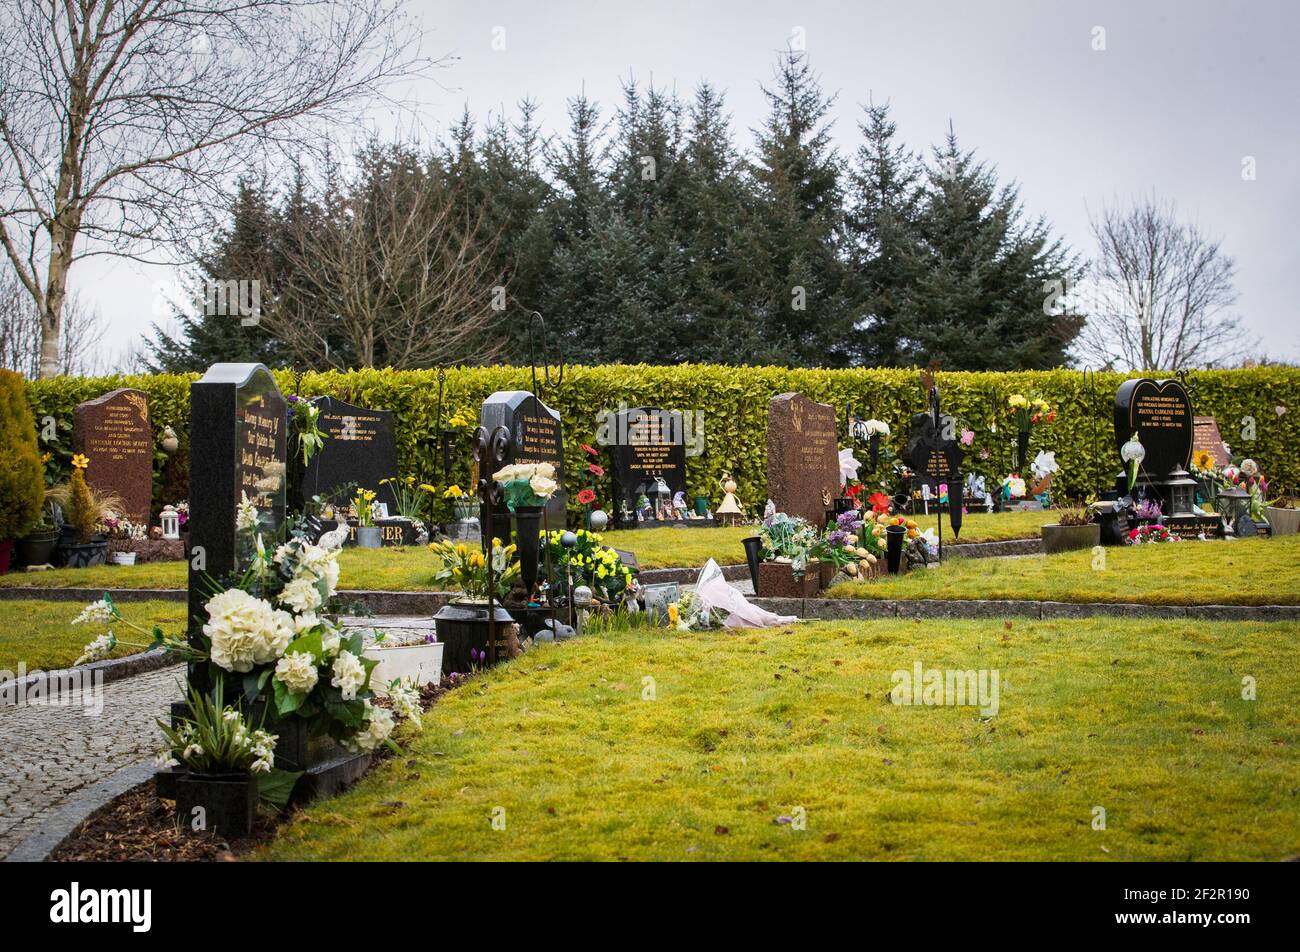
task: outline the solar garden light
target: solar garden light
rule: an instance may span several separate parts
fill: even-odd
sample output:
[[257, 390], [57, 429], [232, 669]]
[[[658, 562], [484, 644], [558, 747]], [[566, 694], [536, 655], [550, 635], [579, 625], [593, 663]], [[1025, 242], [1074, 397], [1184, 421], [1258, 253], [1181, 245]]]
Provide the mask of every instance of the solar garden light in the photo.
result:
[[[567, 582], [566, 589], [569, 612], [569, 625], [573, 627], [575, 622], [574, 613], [574, 600], [575, 594], [572, 581], [572, 567], [571, 558], [566, 557], [566, 568]], [[566, 529], [560, 536], [560, 544], [570, 553], [578, 541], [575, 533]]]

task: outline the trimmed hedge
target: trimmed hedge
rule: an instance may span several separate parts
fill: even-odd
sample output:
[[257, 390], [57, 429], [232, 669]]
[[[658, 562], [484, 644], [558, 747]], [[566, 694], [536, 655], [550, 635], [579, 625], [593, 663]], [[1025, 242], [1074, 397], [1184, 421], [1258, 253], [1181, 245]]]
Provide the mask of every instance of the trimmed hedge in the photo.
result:
[[[901, 451], [911, 414], [925, 409], [925, 398], [916, 369], [815, 370], [770, 367], [609, 365], [567, 368], [559, 385], [543, 391], [543, 399], [562, 414], [571, 508], [585, 458], [578, 443], [594, 441], [598, 410], [643, 405], [704, 413], [705, 453], [688, 459], [688, 490], [718, 500], [717, 480], [725, 469], [736, 475], [741, 500], [752, 507], [766, 500], [766, 428], [768, 400], [778, 393], [795, 390], [836, 407], [843, 439], [845, 408], [888, 422], [894, 431], [887, 445]], [[1091, 398], [1081, 372], [1062, 370], [1009, 373], [943, 372], [938, 375], [943, 408], [976, 433], [974, 446], [967, 452], [968, 468], [998, 478], [1010, 471], [1015, 426], [1005, 398], [1015, 392], [1042, 396], [1058, 409], [1057, 421], [1034, 429], [1029, 454], [1052, 448], [1061, 467], [1055, 486], [1066, 495], [1079, 496], [1112, 485], [1120, 467], [1112, 430], [1113, 394], [1122, 380], [1139, 374], [1098, 373]], [[1196, 414], [1214, 414], [1232, 449], [1255, 457], [1272, 481], [1272, 494], [1296, 491], [1300, 478], [1300, 368], [1268, 367], [1198, 372], [1190, 376]], [[370, 407], [394, 411], [401, 473], [442, 485], [437, 416], [438, 386], [435, 370], [304, 373], [274, 372], [285, 394], [331, 395]], [[170, 424], [180, 437], [183, 455], [196, 435], [188, 433], [188, 390], [193, 374], [63, 379], [29, 382], [26, 389], [39, 427], [45, 415], [70, 423], [74, 405], [118, 387], [135, 387], [148, 393], [155, 429]], [[475, 419], [480, 401], [496, 390], [529, 389], [530, 369], [515, 366], [448, 369], [445, 384], [443, 423], [459, 409], [470, 408]], [[471, 436], [465, 433], [450, 479], [466, 486], [471, 466]], [[987, 463], [977, 460], [981, 447], [991, 452]]]

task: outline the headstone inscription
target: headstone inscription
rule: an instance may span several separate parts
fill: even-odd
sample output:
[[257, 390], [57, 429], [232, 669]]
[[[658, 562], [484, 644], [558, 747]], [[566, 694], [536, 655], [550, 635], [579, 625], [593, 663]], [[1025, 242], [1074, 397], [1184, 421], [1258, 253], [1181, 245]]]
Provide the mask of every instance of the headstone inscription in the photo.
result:
[[203, 606], [210, 593], [206, 580], [223, 578], [243, 567], [236, 526], [236, 511], [245, 496], [258, 510], [258, 529], [268, 542], [278, 534], [285, 520], [287, 405], [268, 369], [260, 364], [216, 364], [198, 381], [191, 384], [191, 467], [189, 533], [187, 557], [189, 561], [189, 612], [191, 631], [204, 622]]
[[621, 528], [672, 524], [674, 520], [647, 519], [637, 523], [638, 501], [643, 495], [650, 499], [661, 492], [660, 481], [667, 486], [668, 499], [659, 500], [666, 504], [686, 491], [686, 464], [682, 413], [649, 407], [639, 407], [610, 414], [608, 433], [615, 523]]
[[1189, 395], [1180, 381], [1171, 379], [1158, 381], [1147, 378], [1126, 380], [1117, 390], [1114, 409], [1114, 426], [1117, 450], [1136, 433], [1146, 452], [1142, 467], [1150, 476], [1157, 479], [1166, 477], [1176, 469], [1185, 470], [1191, 459], [1194, 436], [1194, 424]]
[[329, 395], [312, 400], [319, 409], [318, 427], [325, 436], [324, 444], [305, 467], [303, 475], [303, 496], [308, 499], [318, 494], [336, 505], [347, 505], [356, 489], [368, 489], [377, 492], [377, 501], [387, 503], [390, 515], [397, 515], [397, 501], [393, 488], [381, 482], [398, 476], [395, 435], [392, 411], [359, 407]]
[[1210, 453], [1216, 467], [1221, 468], [1230, 465], [1230, 457], [1215, 417], [1211, 416], [1194, 416], [1193, 421], [1194, 427], [1193, 454], [1198, 453], [1204, 450]]
[[480, 414], [480, 425], [491, 434], [497, 426], [504, 426], [510, 435], [504, 464], [525, 463], [549, 463], [554, 466], [559, 487], [547, 504], [545, 522], [548, 529], [564, 529], [566, 497], [563, 462], [563, 433], [559, 414], [528, 391], [499, 391], [490, 395], [483, 403]]
[[86, 476], [88, 484], [94, 489], [120, 496], [124, 504], [124, 515], [133, 522], [147, 524], [151, 515], [154, 437], [149, 415], [148, 398], [144, 391], [122, 388], [80, 404], [74, 409], [73, 442], [74, 452], [84, 454], [89, 460]]
[[768, 449], [768, 494], [778, 511], [803, 518], [819, 528], [825, 525], [827, 512], [839, 494], [840, 474], [835, 410], [831, 406], [815, 402], [801, 393], [791, 392], [774, 396], [769, 405], [767, 445]]

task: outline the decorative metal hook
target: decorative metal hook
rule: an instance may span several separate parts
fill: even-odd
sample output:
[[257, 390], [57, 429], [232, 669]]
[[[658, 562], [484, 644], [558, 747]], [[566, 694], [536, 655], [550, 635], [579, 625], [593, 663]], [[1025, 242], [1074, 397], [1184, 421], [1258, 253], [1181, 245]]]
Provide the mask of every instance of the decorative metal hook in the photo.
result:
[[529, 320], [529, 343], [532, 391], [535, 398], [541, 399], [537, 383], [538, 351], [536, 342], [537, 330], [540, 329], [543, 377], [546, 387], [551, 388], [559, 387], [563, 380], [565, 365], [562, 353], [558, 362], [558, 372], [555, 380], [551, 380], [544, 319], [539, 311], [532, 311]]

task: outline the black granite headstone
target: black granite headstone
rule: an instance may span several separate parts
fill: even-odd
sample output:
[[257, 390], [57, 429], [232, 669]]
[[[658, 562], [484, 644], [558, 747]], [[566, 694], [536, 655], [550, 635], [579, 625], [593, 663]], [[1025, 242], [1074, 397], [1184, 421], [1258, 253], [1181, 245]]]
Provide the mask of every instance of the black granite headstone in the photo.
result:
[[1152, 477], [1162, 478], [1177, 470], [1185, 470], [1190, 463], [1195, 437], [1195, 427], [1190, 399], [1184, 386], [1177, 380], [1169, 379], [1157, 381], [1148, 377], [1126, 380], [1117, 390], [1114, 407], [1114, 426], [1117, 451], [1136, 433], [1145, 450], [1142, 469]]
[[668, 486], [670, 498], [686, 491], [686, 460], [682, 414], [677, 411], [663, 411], [656, 408], [642, 407], [624, 410], [611, 414], [608, 433], [613, 491], [613, 511], [616, 522], [620, 520], [622, 511], [636, 512], [638, 497], [655, 489], [658, 477]]
[[324, 444], [304, 468], [302, 491], [306, 499], [319, 495], [336, 505], [347, 505], [356, 489], [368, 489], [377, 492], [377, 501], [387, 503], [390, 516], [397, 515], [395, 494], [391, 486], [381, 484], [381, 480], [397, 478], [398, 473], [396, 447], [392, 415], [390, 411], [360, 407], [326, 395], [312, 401], [319, 409], [318, 427], [325, 436]]
[[902, 457], [915, 474], [917, 489], [923, 483], [929, 486], [934, 497], [938, 498], [940, 484], [948, 484], [951, 498], [957, 498], [960, 492], [960, 474], [963, 451], [956, 436], [957, 426], [953, 418], [945, 414], [940, 415], [937, 428], [931, 413], [925, 412], [912, 415], [910, 435]]
[[191, 384], [191, 417], [190, 510], [188, 523], [189, 613], [191, 630], [204, 622], [203, 606], [210, 594], [206, 579], [220, 579], [242, 568], [237, 541], [236, 512], [244, 495], [258, 508], [260, 533], [270, 545], [282, 527], [285, 519], [287, 405], [268, 369], [260, 364], [216, 364], [198, 381]]
[[546, 524], [551, 529], [563, 528], [566, 520], [565, 509], [567, 498], [564, 485], [563, 436], [559, 414], [527, 391], [499, 391], [490, 395], [481, 406], [480, 424], [491, 434], [497, 426], [504, 426], [510, 434], [506, 456], [505, 465], [517, 463], [549, 463], [554, 466], [559, 487], [550, 499], [546, 508]]

